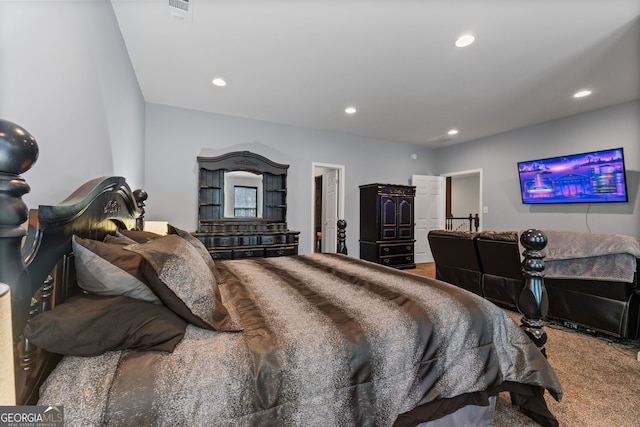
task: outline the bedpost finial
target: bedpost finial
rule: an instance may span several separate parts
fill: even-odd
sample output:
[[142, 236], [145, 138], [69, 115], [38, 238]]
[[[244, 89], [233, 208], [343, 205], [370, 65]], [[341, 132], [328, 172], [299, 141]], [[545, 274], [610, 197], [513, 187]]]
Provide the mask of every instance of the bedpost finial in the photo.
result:
[[137, 189], [133, 191], [133, 194], [134, 198], [138, 204], [143, 203], [147, 200], [148, 196], [147, 192], [145, 190], [141, 189]]
[[[20, 175], [31, 168], [38, 156], [38, 146], [34, 137], [22, 127], [9, 121], [0, 119], [0, 252], [2, 256], [0, 260], [0, 282], [10, 285], [12, 305], [23, 306], [31, 299], [29, 279], [29, 274], [22, 256], [22, 239], [27, 234], [22, 225], [28, 218], [28, 208], [21, 197], [30, 191], [30, 187]], [[12, 316], [13, 342], [15, 346], [26, 321], [27, 313], [17, 312]]]
[[136, 230], [143, 230], [144, 228], [145, 203], [148, 197], [148, 195], [146, 191], [142, 189], [137, 189], [133, 191], [133, 196], [137, 206], [140, 212], [140, 216], [136, 220]]
[[337, 222], [337, 253], [347, 255], [348, 253], [346, 245], [346, 230], [347, 222], [343, 219], [339, 219]]
[[521, 234], [520, 241], [521, 243], [526, 249], [539, 251], [545, 248], [547, 244], [547, 238], [545, 234], [540, 230], [534, 229], [528, 229]]
[[35, 139], [30, 133], [20, 126], [12, 122], [6, 120], [0, 119], [0, 172], [18, 175], [30, 169], [38, 158], [38, 145]]
[[547, 237], [541, 230], [530, 229], [523, 232], [520, 237], [520, 242], [524, 247], [522, 266], [524, 277], [523, 287], [517, 303], [518, 309], [524, 316], [521, 320], [521, 326], [523, 330], [542, 352], [546, 356], [545, 344], [547, 340], [547, 335], [543, 328], [544, 322], [548, 309], [548, 298], [544, 284], [544, 260], [545, 255], [543, 251], [547, 244]]

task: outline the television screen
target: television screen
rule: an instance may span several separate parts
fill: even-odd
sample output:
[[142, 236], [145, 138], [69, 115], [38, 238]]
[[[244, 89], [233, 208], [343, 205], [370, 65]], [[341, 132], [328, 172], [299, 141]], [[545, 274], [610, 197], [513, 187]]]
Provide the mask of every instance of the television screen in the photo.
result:
[[580, 203], [619, 202], [628, 202], [626, 187], [625, 170], [623, 152], [622, 148], [612, 149], [530, 161], [518, 162], [518, 169], [523, 204]]

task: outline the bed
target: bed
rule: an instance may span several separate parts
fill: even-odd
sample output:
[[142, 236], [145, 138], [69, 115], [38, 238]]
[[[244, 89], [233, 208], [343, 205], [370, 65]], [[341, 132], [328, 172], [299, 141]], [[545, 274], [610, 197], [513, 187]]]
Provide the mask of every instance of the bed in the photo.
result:
[[[498, 392], [509, 391], [515, 405], [541, 425], [558, 425], [545, 403], [545, 391], [559, 401], [563, 393], [559, 381], [543, 353], [522, 329], [539, 337], [540, 333], [534, 318], [521, 329], [505, 312], [484, 299], [449, 284], [338, 254], [320, 254], [213, 262], [203, 245], [189, 233], [171, 225], [164, 236], [142, 231], [145, 191], [132, 192], [122, 177], [108, 177], [87, 182], [57, 206], [42, 206], [29, 212], [20, 198], [29, 188], [19, 174], [30, 168], [38, 154], [21, 140], [5, 158], [24, 157], [14, 165], [0, 160], [0, 171], [8, 178], [0, 188], [0, 214], [11, 213], [0, 235], [0, 280], [11, 285], [17, 403], [64, 407], [65, 425], [214, 425], [279, 426], [432, 425], [461, 416], [474, 425], [490, 425], [492, 412], [479, 409], [491, 407]], [[11, 141], [11, 133], [4, 132], [4, 141]], [[28, 217], [28, 231], [21, 231]], [[531, 269], [539, 269], [534, 259]]]

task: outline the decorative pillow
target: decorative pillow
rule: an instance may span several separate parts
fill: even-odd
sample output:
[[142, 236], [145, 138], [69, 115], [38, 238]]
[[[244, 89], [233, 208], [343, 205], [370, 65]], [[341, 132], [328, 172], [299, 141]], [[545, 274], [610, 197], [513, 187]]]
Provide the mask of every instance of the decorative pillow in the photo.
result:
[[37, 315], [28, 321], [24, 331], [25, 336], [34, 344], [50, 352], [78, 356], [93, 356], [112, 350], [132, 349], [137, 350], [156, 350], [172, 352], [184, 336], [187, 323], [166, 307], [121, 296], [104, 296], [80, 294], [71, 298], [51, 310]]
[[141, 255], [146, 260], [142, 264], [142, 269], [149, 286], [165, 305], [189, 322], [198, 327], [221, 331], [237, 330], [231, 324], [231, 320], [222, 302], [213, 273], [193, 245], [177, 235], [168, 235], [143, 244], [132, 244], [124, 248]]
[[203, 258], [205, 262], [213, 272], [216, 277], [218, 277], [218, 271], [214, 261], [211, 256], [209, 252], [202, 242], [197, 238], [192, 235], [188, 232], [168, 224], [168, 234], [174, 234], [179, 236], [191, 244], [198, 252]]
[[118, 245], [123, 247], [131, 244], [137, 242], [135, 242], [130, 239], [126, 237], [118, 237], [113, 235], [107, 234], [104, 239], [103, 242], [111, 245], [112, 244]]
[[121, 295], [154, 303], [161, 303], [158, 298], [147, 285], [145, 277], [141, 269], [142, 258], [137, 254], [124, 249], [124, 245], [132, 243], [122, 238], [107, 237], [108, 243], [88, 239], [84, 239], [74, 235], [72, 241], [78, 286], [91, 294], [102, 295]]
[[159, 234], [148, 231], [133, 230], [117, 229], [116, 232], [116, 237], [120, 237], [129, 239], [133, 242], [140, 243], [145, 243], [152, 240], [162, 236]]

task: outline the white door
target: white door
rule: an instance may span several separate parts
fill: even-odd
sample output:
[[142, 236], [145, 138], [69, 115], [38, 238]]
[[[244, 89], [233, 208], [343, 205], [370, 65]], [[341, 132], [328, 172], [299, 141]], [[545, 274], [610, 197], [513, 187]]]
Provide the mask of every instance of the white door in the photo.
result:
[[431, 229], [445, 229], [444, 207], [445, 201], [445, 177], [439, 176], [412, 175], [412, 183], [416, 188], [416, 193], [414, 211], [415, 225], [414, 236], [416, 240], [414, 252], [414, 258], [416, 263], [434, 262], [427, 238], [427, 234]]
[[337, 231], [338, 209], [338, 176], [339, 172], [336, 168], [323, 174], [322, 199], [322, 247], [321, 249], [323, 253], [335, 253], [337, 249]]

